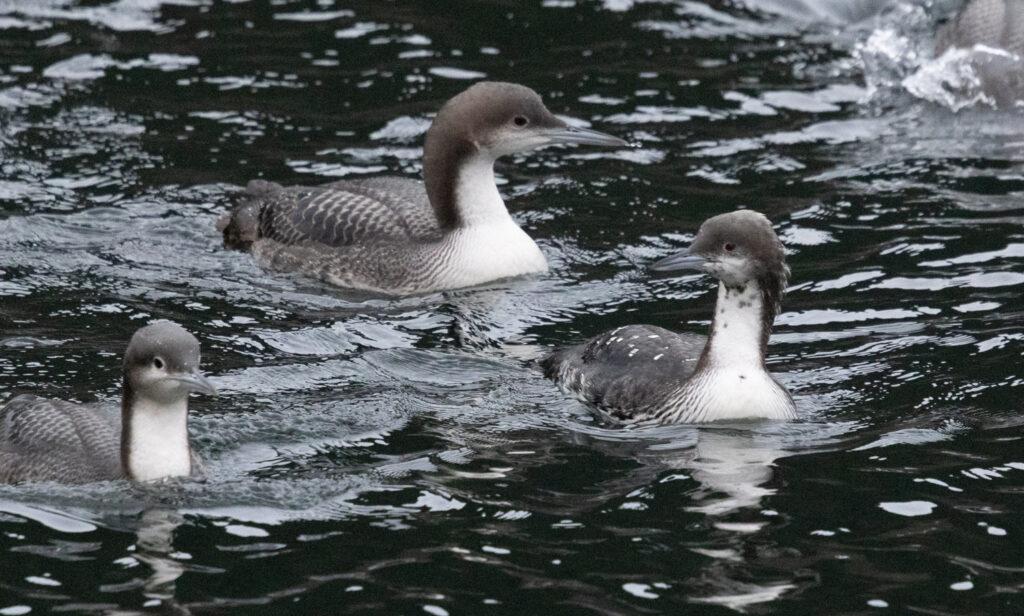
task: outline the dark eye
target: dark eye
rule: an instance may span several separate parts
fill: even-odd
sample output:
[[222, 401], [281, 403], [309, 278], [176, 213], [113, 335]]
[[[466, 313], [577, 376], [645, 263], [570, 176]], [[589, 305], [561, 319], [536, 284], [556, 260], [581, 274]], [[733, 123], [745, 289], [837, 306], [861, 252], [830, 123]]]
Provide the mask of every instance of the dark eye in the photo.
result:
[[517, 116], [513, 119], [513, 123], [518, 127], [525, 127], [529, 122], [527, 118], [523, 116]]
[[153, 366], [157, 369], [162, 369], [164, 368], [164, 364], [163, 360], [158, 357], [153, 359]]
[[727, 251], [732, 251], [735, 249], [735, 245], [732, 243], [725, 243], [724, 248]]

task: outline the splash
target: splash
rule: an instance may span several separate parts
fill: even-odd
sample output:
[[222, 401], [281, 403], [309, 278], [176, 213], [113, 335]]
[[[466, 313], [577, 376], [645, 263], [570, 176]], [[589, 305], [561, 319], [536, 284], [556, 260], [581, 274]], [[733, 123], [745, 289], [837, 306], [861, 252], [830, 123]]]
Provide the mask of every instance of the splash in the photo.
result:
[[866, 40], [855, 47], [854, 55], [862, 62], [869, 100], [883, 101], [903, 93], [939, 105], [955, 112], [969, 108], [1007, 109], [1024, 108], [1024, 59], [1018, 54], [981, 44], [968, 48], [950, 48], [936, 58], [935, 43], [936, 18], [921, 6], [901, 4], [879, 18], [879, 25]]

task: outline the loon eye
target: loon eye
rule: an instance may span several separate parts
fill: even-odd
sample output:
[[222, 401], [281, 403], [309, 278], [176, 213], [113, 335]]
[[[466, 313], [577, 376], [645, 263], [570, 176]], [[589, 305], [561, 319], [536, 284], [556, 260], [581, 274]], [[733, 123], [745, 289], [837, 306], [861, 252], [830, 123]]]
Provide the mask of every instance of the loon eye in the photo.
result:
[[735, 250], [735, 245], [732, 243], [729, 242], [725, 243], [724, 248], [726, 251], [730, 251], [730, 252]]
[[513, 123], [518, 127], [524, 127], [530, 122], [527, 118], [523, 116], [517, 116], [513, 119]]
[[164, 367], [164, 363], [162, 359], [158, 357], [153, 359], [153, 366], [157, 369], [163, 369]]

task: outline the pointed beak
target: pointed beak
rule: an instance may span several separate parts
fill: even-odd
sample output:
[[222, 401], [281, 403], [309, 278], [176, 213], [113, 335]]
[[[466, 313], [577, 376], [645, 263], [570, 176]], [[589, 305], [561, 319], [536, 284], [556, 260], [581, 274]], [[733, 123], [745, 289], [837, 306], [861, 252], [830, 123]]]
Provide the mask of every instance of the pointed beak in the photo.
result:
[[216, 396], [218, 393], [213, 384], [197, 370], [192, 370], [191, 372], [182, 374], [177, 374], [167, 377], [183, 384], [192, 391]]
[[693, 270], [704, 272], [705, 266], [709, 261], [706, 257], [699, 255], [691, 254], [687, 251], [680, 252], [655, 262], [649, 266], [651, 270], [658, 271]]
[[624, 140], [614, 136], [591, 129], [568, 126], [546, 130], [543, 135], [548, 139], [550, 144], [570, 144], [591, 145], [613, 147], [626, 147], [630, 144]]

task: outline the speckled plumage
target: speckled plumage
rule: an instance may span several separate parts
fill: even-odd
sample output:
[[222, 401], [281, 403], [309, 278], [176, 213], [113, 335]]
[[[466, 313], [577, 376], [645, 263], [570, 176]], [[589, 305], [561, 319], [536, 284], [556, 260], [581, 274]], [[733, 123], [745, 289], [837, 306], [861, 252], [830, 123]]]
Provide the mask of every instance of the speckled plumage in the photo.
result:
[[940, 29], [936, 37], [936, 55], [941, 55], [950, 48], [970, 48], [977, 44], [1003, 49], [1016, 54], [1024, 55], [1024, 0], [972, 0], [952, 19]]
[[606, 332], [582, 344], [556, 351], [539, 362], [545, 376], [616, 418], [631, 421], [655, 419], [667, 422], [691, 423], [752, 417], [787, 419], [795, 416], [795, 407], [787, 390], [766, 371], [764, 358], [768, 337], [789, 277], [782, 246], [765, 216], [745, 209], [707, 220], [688, 251], [661, 261], [665, 269], [699, 269], [719, 278], [720, 282], [710, 337], [675, 332], [649, 325], [630, 325]]
[[421, 181], [403, 178], [380, 177], [357, 180], [334, 182], [314, 187], [296, 186], [287, 188], [275, 183], [261, 180], [251, 181], [235, 210], [224, 220], [222, 229], [227, 247], [248, 250], [255, 240], [262, 238], [288, 245], [316, 244], [338, 248], [385, 242], [431, 242], [440, 239], [441, 232]]
[[396, 293], [413, 292], [435, 286], [433, 282], [452, 247], [441, 242], [442, 235], [422, 182], [403, 178], [381, 177], [331, 183], [315, 187], [284, 187], [275, 183], [258, 180], [250, 182], [239, 204], [221, 223], [227, 247], [251, 251], [259, 264], [274, 270], [296, 272], [342, 287], [380, 289]]
[[119, 411], [114, 407], [70, 403], [58, 400], [50, 400], [26, 394], [15, 397], [0, 409], [0, 482], [11, 483], [26, 481], [58, 481], [66, 483], [81, 483], [121, 478], [120, 439]]
[[584, 343], [558, 350], [542, 360], [541, 366], [547, 376], [619, 419], [632, 419], [639, 408], [655, 408], [664, 403], [668, 393], [663, 384], [685, 380], [693, 374], [707, 338], [701, 335], [675, 332], [656, 326], [641, 324], [620, 327], [594, 337]]

